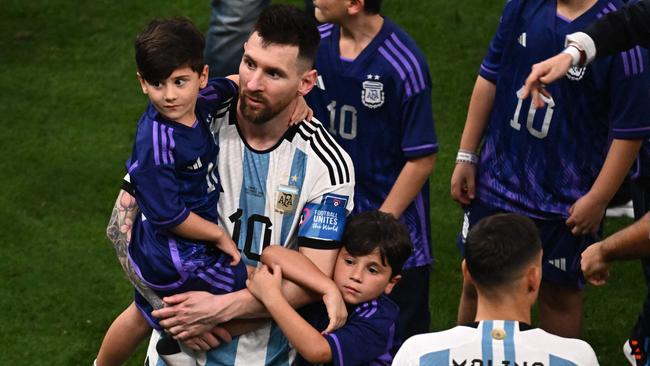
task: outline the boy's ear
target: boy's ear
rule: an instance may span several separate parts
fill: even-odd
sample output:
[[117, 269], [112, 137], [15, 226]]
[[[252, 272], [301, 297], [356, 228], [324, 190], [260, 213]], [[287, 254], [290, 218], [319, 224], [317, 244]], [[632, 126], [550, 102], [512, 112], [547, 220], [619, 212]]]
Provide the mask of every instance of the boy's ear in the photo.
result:
[[139, 72], [136, 72], [137, 77], [139, 82], [141, 86], [141, 88], [144, 94], [148, 94], [148, 89], [146, 81], [144, 80]]
[[389, 281], [384, 292], [387, 295], [391, 293], [395, 285], [401, 280], [402, 276], [400, 275], [394, 275]]
[[200, 88], [204, 88], [207, 86], [209, 75], [209, 67], [206, 63], [206, 65], [204, 65], [203, 69], [199, 76], [200, 80]]
[[461, 270], [463, 277], [464, 278], [466, 282], [473, 283], [472, 277], [467, 267], [467, 265], [465, 259], [463, 259], [461, 263]]
[[365, 0], [349, 0], [348, 10], [348, 14], [351, 15], [355, 15], [363, 11], [364, 9]]

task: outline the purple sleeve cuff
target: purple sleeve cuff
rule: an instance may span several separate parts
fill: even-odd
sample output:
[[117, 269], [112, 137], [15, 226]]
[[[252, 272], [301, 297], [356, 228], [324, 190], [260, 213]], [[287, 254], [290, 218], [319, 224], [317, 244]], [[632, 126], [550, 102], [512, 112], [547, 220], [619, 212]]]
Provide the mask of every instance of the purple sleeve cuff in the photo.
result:
[[434, 154], [438, 152], [438, 144], [437, 143], [433, 144], [427, 144], [416, 146], [410, 147], [406, 147], [402, 149], [404, 156], [408, 159], [420, 157]]

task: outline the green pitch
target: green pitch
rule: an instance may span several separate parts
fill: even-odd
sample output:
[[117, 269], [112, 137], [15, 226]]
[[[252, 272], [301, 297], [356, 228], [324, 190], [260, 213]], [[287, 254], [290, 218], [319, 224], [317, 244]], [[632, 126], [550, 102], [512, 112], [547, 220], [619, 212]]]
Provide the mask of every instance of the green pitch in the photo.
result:
[[[123, 164], [130, 151], [136, 123], [146, 101], [136, 81], [132, 47], [133, 38], [150, 19], [157, 16], [184, 15], [193, 19], [201, 29], [208, 29], [209, 1], [174, 1], [138, 2], [124, 1], [2, 0], [0, 30], [0, 195], [0, 335], [1, 365], [90, 365], [110, 322], [132, 299], [132, 290], [120, 270], [104, 231], [123, 172]], [[383, 12], [411, 33], [428, 57], [434, 85], [433, 103], [441, 149], [437, 166], [431, 181], [434, 249], [437, 259], [431, 282], [432, 330], [453, 326], [460, 287], [459, 257], [454, 244], [461, 220], [461, 211], [449, 196], [449, 180], [469, 98], [478, 66], [499, 18], [502, 2], [475, 0], [387, 0]], [[595, 348], [602, 365], [624, 365], [620, 348], [640, 308], [645, 290], [638, 262], [615, 266], [612, 280], [605, 288], [588, 288], [584, 336]], [[142, 365], [143, 346], [128, 365]], [[617, 221], [614, 226], [619, 227], [628, 221]]]

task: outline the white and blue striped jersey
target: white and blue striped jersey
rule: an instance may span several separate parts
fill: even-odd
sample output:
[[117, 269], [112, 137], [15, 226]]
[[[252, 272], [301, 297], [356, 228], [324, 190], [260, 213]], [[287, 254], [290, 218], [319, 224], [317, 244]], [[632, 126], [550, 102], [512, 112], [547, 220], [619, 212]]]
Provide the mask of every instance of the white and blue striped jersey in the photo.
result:
[[492, 365], [563, 366], [590, 366], [599, 365], [592, 347], [582, 340], [560, 337], [516, 321], [487, 320], [467, 326], [458, 326], [445, 331], [414, 336], [408, 339], [399, 350], [394, 359], [393, 366]]
[[[265, 246], [278, 244], [295, 249], [301, 246], [325, 249], [341, 247], [339, 240], [344, 227], [345, 216], [353, 210], [354, 170], [350, 157], [331, 137], [321, 123], [315, 120], [292, 126], [274, 147], [264, 151], [256, 151], [248, 145], [240, 134], [236, 120], [236, 104], [232, 104], [212, 121], [212, 132], [219, 146], [218, 169], [222, 192], [218, 203], [219, 223], [232, 236], [242, 253], [242, 259], [248, 266], [258, 266], [261, 252]], [[206, 366], [225, 365], [290, 365], [295, 357], [295, 353], [277, 325], [269, 321], [267, 325], [257, 330], [235, 338], [230, 342], [208, 352]], [[158, 334], [154, 331], [148, 352], [149, 365], [164, 365], [163, 361], [158, 359], [155, 349]]]

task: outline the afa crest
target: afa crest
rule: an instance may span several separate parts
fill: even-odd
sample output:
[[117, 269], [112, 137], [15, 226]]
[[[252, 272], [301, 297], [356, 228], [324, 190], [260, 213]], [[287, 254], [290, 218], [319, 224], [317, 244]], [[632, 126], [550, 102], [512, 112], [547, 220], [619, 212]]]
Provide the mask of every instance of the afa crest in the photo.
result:
[[582, 79], [586, 71], [586, 67], [585, 66], [581, 67], [573, 66], [567, 71], [566, 76], [569, 80], [576, 81], [578, 81]]
[[371, 109], [375, 109], [382, 106], [384, 102], [384, 97], [383, 84], [378, 81], [379, 76], [375, 74], [375, 80], [367, 80], [362, 83], [363, 88], [361, 98], [363, 105]]

